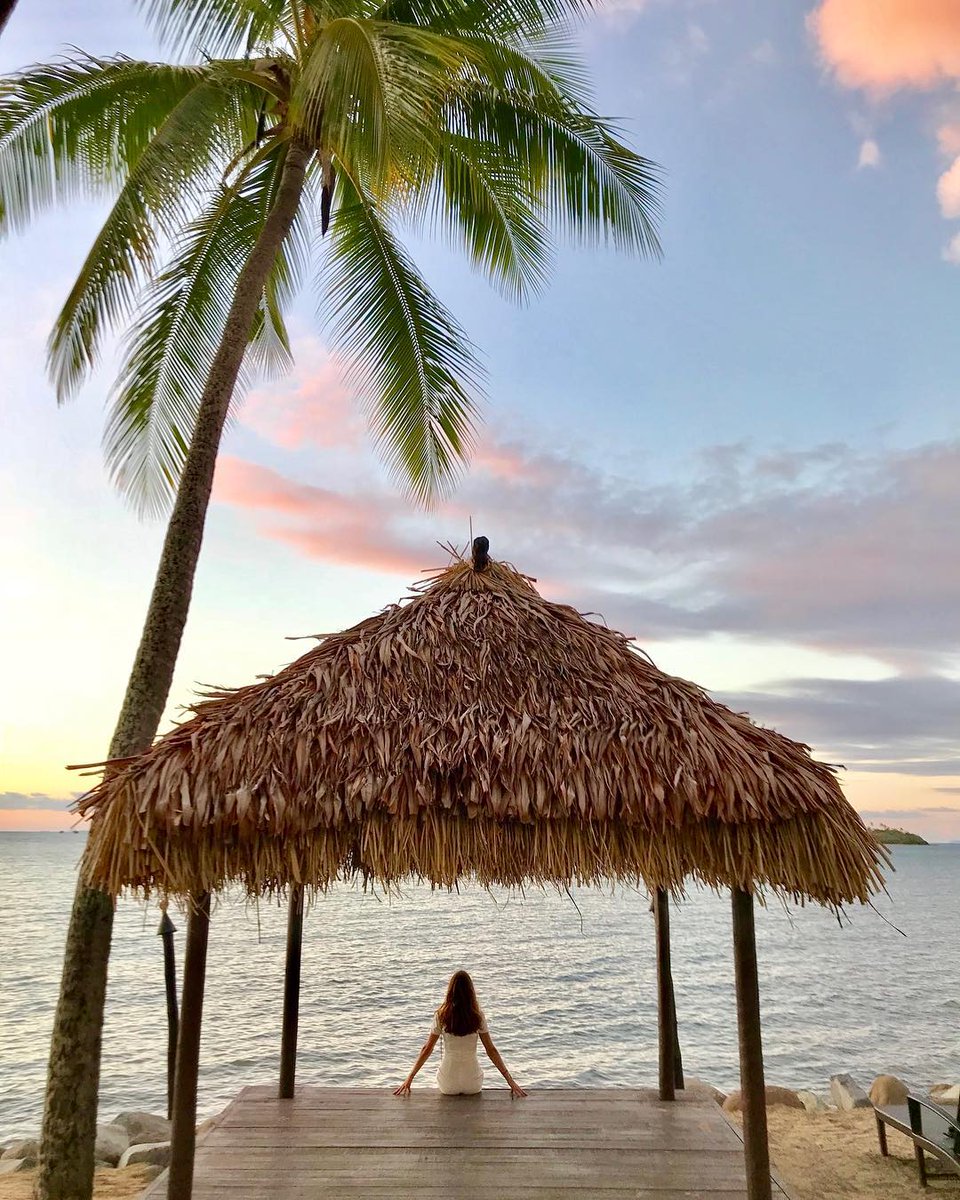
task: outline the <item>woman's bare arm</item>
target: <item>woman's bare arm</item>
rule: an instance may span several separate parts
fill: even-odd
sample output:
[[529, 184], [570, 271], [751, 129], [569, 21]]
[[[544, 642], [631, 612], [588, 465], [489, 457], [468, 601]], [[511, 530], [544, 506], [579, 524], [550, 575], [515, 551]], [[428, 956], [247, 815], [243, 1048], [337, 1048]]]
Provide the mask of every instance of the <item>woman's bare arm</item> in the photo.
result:
[[409, 1075], [403, 1083], [393, 1093], [398, 1096], [405, 1096], [410, 1094], [412, 1083], [416, 1075], [427, 1061], [432, 1053], [438, 1040], [438, 1035], [430, 1033], [427, 1038]]
[[480, 1031], [479, 1036], [490, 1060], [498, 1070], [508, 1084], [512, 1093], [516, 1097], [521, 1098], [527, 1095], [526, 1091], [518, 1085], [511, 1075], [494, 1043], [488, 1032]]

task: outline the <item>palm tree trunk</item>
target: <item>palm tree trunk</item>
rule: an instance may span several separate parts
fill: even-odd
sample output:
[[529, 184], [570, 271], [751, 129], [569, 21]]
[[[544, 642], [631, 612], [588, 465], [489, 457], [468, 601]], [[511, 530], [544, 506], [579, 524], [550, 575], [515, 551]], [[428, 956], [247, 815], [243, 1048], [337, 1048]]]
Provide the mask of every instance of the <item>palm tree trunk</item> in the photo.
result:
[[[141, 752], [152, 744], [167, 698], [187, 616], [211, 491], [217, 454], [229, 406], [265, 282], [299, 207], [310, 150], [295, 143], [289, 148], [276, 201], [238, 278], [235, 295], [225, 326], [222, 340], [208, 376], [162, 552], [141, 639], [110, 748], [110, 758], [124, 758]], [[91, 1200], [102, 1028], [114, 903], [105, 894], [84, 887], [80, 882], [68, 932], [62, 981], [52, 1039], [36, 1194], [37, 1200]]]

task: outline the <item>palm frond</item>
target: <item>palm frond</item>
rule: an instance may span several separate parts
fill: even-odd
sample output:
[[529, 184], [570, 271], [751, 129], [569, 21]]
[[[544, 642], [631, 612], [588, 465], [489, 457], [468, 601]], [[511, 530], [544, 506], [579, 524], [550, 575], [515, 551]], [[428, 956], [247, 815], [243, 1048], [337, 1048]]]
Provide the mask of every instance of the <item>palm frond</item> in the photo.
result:
[[306, 61], [291, 103], [291, 118], [311, 137], [321, 140], [358, 171], [367, 163], [374, 164], [376, 178], [381, 181], [387, 177], [394, 151], [390, 141], [396, 137], [398, 121], [390, 109], [392, 97], [388, 66], [384, 59], [383, 49], [368, 22], [345, 16], [328, 22], [317, 39]]
[[437, 180], [432, 192], [423, 189], [423, 213], [431, 216], [434, 224], [461, 240], [474, 264], [482, 269], [504, 293], [522, 302], [541, 289], [548, 276], [552, 257], [548, 232], [541, 218], [541, 205], [532, 193], [522, 166], [515, 158], [503, 154], [497, 144], [446, 132], [441, 139], [437, 168]]
[[660, 166], [634, 152], [617, 139], [609, 125], [596, 115], [561, 98], [478, 88], [457, 98], [450, 125], [469, 138], [492, 141], [517, 162], [552, 222], [581, 241], [609, 242], [620, 250], [633, 250], [656, 258], [662, 254], [657, 230], [662, 176]]
[[211, 176], [249, 136], [251, 106], [248, 87], [218, 73], [202, 74], [171, 110], [132, 164], [117, 199], [95, 240], [56, 321], [48, 343], [49, 368], [61, 403], [72, 395], [97, 361], [104, 336], [130, 314], [144, 278], [154, 269], [157, 241], [162, 237], [173, 240], [200, 205]]
[[[173, 259], [151, 284], [125, 340], [125, 352], [104, 437], [105, 454], [114, 482], [141, 513], [154, 514], [165, 510], [178, 483], [209, 370], [218, 349], [235, 290], [237, 278], [256, 241], [279, 184], [287, 144], [279, 142], [228, 186], [223, 186], [203, 214], [187, 228], [176, 247]], [[275, 281], [268, 287], [251, 335], [251, 348], [235, 392], [235, 405], [250, 383], [253, 370], [284, 366], [289, 360], [289, 346], [281, 311], [299, 274], [294, 260], [274, 269]]]
[[531, 38], [559, 24], [578, 19], [590, 13], [595, 7], [593, 0], [386, 0], [376, 11], [376, 19], [433, 28], [450, 33], [475, 33], [496, 38], [503, 37]]
[[21, 230], [46, 207], [81, 196], [100, 196], [121, 184], [165, 121], [190, 92], [204, 81], [208, 69], [139, 62], [122, 57], [105, 60], [80, 55], [33, 67], [0, 80], [0, 231]]
[[481, 373], [468, 337], [430, 289], [398, 243], [376, 201], [360, 192], [354, 180], [345, 175], [340, 182], [340, 199], [332, 225], [331, 257], [326, 276], [326, 308], [332, 320], [332, 340], [347, 362], [353, 383], [364, 393], [376, 442], [399, 477], [407, 480], [415, 496], [424, 503], [451, 486], [468, 455], [472, 441]]
[[438, 133], [451, 79], [463, 72], [477, 54], [473, 45], [429, 30], [345, 17], [329, 21], [322, 29], [305, 63], [291, 102], [291, 118], [310, 139], [320, 139], [367, 189], [382, 199], [386, 189], [406, 186], [421, 168], [422, 163], [435, 157]]
[[138, 0], [138, 4], [163, 43], [177, 53], [183, 52], [206, 53], [213, 57], [241, 56], [256, 47], [269, 44], [277, 38], [289, 7], [288, 0]]

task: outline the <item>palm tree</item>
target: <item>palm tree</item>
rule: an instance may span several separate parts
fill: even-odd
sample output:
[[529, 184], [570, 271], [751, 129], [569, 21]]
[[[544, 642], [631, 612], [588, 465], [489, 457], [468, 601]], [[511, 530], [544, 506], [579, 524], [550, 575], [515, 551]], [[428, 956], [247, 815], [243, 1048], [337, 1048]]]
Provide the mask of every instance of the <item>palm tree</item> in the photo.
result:
[[[202, 61], [183, 65], [78, 56], [30, 68], [3, 82], [0, 94], [0, 225], [20, 228], [44, 208], [80, 193], [111, 196], [114, 202], [59, 316], [48, 345], [51, 372], [60, 400], [72, 396], [93, 368], [107, 335], [125, 326], [125, 348], [105, 435], [105, 454], [115, 481], [141, 512], [172, 510], [142, 636], [109, 752], [110, 760], [136, 755], [152, 742], [164, 708], [187, 614], [220, 440], [232, 403], [253, 371], [282, 369], [290, 360], [284, 310], [310, 271], [320, 280], [327, 338], [343, 358], [368, 405], [373, 435], [394, 468], [422, 501], [449, 487], [468, 454], [481, 375], [469, 339], [418, 271], [398, 237], [397, 228], [443, 230], [507, 294], [522, 301], [544, 284], [550, 258], [549, 225], [640, 253], [656, 253], [656, 168], [626, 148], [589, 105], [582, 68], [557, 33], [556, 22], [583, 6], [576, 0], [153, 0], [149, 7], [162, 35], [176, 48], [203, 47]], [[91, 1194], [101, 1032], [113, 911], [109, 898], [81, 887], [74, 902], [51, 1050], [38, 1194], [44, 1200], [82, 1200]]]

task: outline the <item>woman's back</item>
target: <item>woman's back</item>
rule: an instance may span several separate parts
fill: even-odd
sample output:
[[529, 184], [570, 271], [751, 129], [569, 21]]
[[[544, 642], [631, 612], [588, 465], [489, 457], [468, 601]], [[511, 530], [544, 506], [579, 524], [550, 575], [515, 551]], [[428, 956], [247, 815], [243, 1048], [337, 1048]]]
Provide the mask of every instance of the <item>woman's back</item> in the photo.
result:
[[483, 1014], [479, 1012], [479, 1023], [476, 1031], [457, 1034], [443, 1027], [441, 1011], [437, 1010], [430, 1033], [442, 1041], [442, 1057], [437, 1076], [437, 1086], [444, 1094], [473, 1094], [482, 1088], [483, 1074], [479, 1064], [477, 1051], [479, 1034], [488, 1031]]

